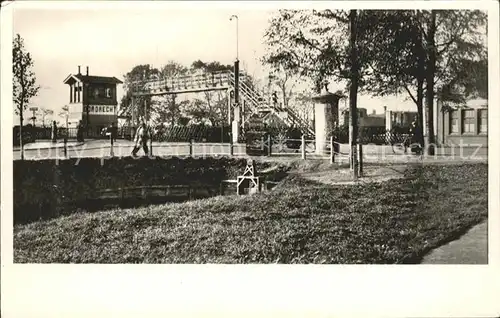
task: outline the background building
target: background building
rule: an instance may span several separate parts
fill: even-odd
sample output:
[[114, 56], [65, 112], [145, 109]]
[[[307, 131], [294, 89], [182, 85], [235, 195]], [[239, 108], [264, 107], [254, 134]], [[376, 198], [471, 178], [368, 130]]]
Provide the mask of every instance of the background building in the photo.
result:
[[488, 147], [488, 100], [484, 99], [468, 99], [465, 104], [454, 107], [448, 107], [438, 100], [436, 104], [437, 108], [436, 115], [437, 119], [435, 123], [437, 127], [436, 132], [436, 138], [438, 145], [450, 146], [452, 145], [467, 144], [471, 146], [475, 145], [484, 147]]
[[[366, 108], [358, 108], [358, 125], [365, 127], [385, 127], [385, 114], [377, 114], [374, 109], [369, 115]], [[342, 122], [344, 126], [349, 126], [349, 110], [344, 110], [342, 113]]]
[[419, 112], [413, 111], [397, 111], [385, 110], [385, 124], [386, 130], [391, 130], [394, 126], [408, 128], [412, 123], [412, 122], [416, 120]]
[[89, 69], [87, 66], [85, 75], [81, 74], [80, 69], [78, 65], [78, 73], [69, 75], [63, 82], [69, 86], [69, 102], [68, 106], [69, 110], [68, 123], [68, 127], [76, 127], [81, 119], [84, 124], [91, 128], [100, 129], [109, 125], [114, 122], [117, 123], [117, 84], [124, 83], [115, 77], [95, 76], [89, 74]]

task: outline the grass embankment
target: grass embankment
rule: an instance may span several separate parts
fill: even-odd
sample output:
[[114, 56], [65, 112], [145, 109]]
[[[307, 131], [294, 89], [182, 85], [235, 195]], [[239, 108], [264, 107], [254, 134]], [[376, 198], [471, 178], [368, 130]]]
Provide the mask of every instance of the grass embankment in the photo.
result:
[[[99, 158], [77, 158], [65, 160], [15, 161], [13, 166], [14, 178], [13, 186], [14, 190], [14, 223], [19, 224], [71, 214], [81, 208], [87, 211], [94, 210], [103, 210], [106, 205], [111, 203], [122, 207], [143, 205], [149, 201], [140, 198], [127, 200], [118, 199], [116, 203], [101, 198], [100, 191], [107, 189], [113, 189], [142, 186], [160, 186], [183, 185], [193, 187], [201, 187], [209, 191], [203, 196], [207, 197], [218, 194], [222, 180], [233, 179], [244, 172], [248, 160], [224, 157], [188, 158], [163, 158], [157, 157], [153, 159], [145, 157], [136, 159], [129, 157], [115, 158], [103, 161]], [[257, 170], [276, 168], [262, 177], [266, 180], [275, 181], [285, 178], [288, 167], [264, 162], [256, 162]], [[158, 198], [166, 202], [172, 200], [186, 200], [192, 197], [186, 194], [184, 198]]]
[[136, 209], [101, 212], [93, 214], [80, 214], [14, 227], [14, 258], [16, 262], [72, 262], [117, 263], [135, 262], [158, 263], [335, 263], [343, 264], [364, 263], [417, 263], [427, 251], [457, 237], [469, 228], [487, 218], [487, 164], [465, 164], [461, 165], [412, 167], [403, 179], [374, 184], [351, 186], [329, 186], [294, 178], [287, 181], [290, 186], [249, 197], [218, 197], [198, 201]]

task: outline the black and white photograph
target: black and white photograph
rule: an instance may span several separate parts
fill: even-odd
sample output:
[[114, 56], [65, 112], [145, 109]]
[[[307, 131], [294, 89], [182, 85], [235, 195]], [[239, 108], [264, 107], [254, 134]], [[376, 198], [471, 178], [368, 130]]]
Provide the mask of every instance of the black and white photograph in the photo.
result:
[[[2, 171], [11, 162], [12, 180], [3, 180], [2, 187], [12, 183], [12, 212], [2, 203], [2, 224], [6, 213], [12, 216], [12, 263], [17, 264], [142, 264], [313, 265], [491, 265], [489, 238], [492, 200], [498, 201], [498, 192], [491, 193], [490, 163], [493, 121], [488, 100], [498, 103], [498, 90], [491, 92], [491, 57], [491, 22], [492, 7], [437, 8], [411, 4], [369, 8], [321, 3], [318, 8], [288, 5], [261, 6], [256, 2], [240, 7], [219, 5], [195, 7], [168, 5], [127, 8], [124, 2], [69, 7], [22, 6], [12, 1], [12, 39], [1, 39], [12, 44], [12, 76], [1, 83], [12, 86], [11, 104], [2, 104]], [[10, 65], [2, 56], [2, 68]]]

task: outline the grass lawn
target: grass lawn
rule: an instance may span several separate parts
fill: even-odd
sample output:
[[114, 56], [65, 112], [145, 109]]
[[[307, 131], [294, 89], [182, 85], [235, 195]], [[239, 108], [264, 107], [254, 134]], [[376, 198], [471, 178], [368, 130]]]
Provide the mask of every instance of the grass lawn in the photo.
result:
[[184, 203], [151, 206], [146, 208], [89, 213], [79, 213], [51, 220], [14, 226], [14, 262], [137, 263], [329, 263], [337, 264], [376, 263], [418, 263], [429, 250], [457, 237], [474, 225], [487, 218], [487, 164], [413, 166], [407, 170], [405, 178], [386, 182], [351, 186], [337, 186], [321, 184], [292, 177], [275, 190], [250, 197], [218, 197]]

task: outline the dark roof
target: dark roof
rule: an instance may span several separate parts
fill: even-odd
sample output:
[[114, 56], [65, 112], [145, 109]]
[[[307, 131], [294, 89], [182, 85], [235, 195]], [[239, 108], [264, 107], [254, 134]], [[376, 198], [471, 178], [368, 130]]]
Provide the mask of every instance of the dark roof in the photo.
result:
[[118, 84], [122, 84], [123, 82], [117, 78], [115, 77], [95, 76], [91, 75], [75, 74], [77, 75], [70, 74], [64, 81], [65, 84], [69, 84], [73, 83], [77, 81], [85, 83], [99, 83]]

